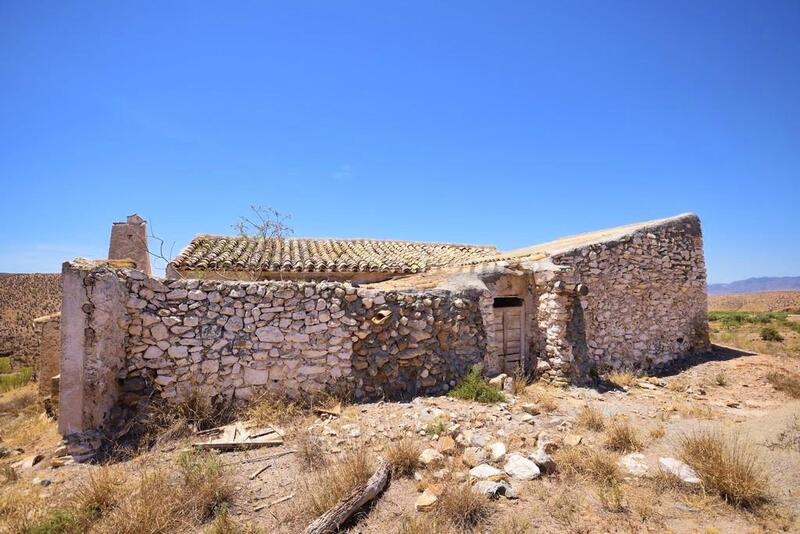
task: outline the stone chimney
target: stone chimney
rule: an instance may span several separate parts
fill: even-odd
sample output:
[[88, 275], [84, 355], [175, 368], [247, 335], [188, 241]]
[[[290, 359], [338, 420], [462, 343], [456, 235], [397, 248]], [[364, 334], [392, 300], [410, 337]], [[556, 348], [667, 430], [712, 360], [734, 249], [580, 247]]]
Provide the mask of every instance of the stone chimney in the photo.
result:
[[108, 259], [128, 259], [133, 260], [137, 268], [149, 275], [151, 274], [151, 266], [147, 243], [146, 221], [136, 214], [127, 217], [126, 222], [115, 222], [112, 226], [108, 257]]

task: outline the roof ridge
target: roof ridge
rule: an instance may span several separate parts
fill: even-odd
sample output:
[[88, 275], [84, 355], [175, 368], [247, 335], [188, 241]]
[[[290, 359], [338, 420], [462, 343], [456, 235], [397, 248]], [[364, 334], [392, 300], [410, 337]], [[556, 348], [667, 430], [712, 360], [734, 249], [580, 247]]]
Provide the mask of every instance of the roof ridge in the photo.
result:
[[[458, 247], [467, 247], [493, 250], [497, 250], [497, 246], [490, 244], [481, 244], [461, 243], [441, 241], [425, 241], [394, 239], [369, 238], [359, 237], [302, 237], [291, 236], [280, 238], [287, 241], [333, 241], [356, 242], [372, 242], [395, 243], [429, 245], [436, 245]], [[235, 235], [203, 234], [196, 234], [192, 241], [204, 238], [209, 239], [235, 239], [246, 238], [253, 239], [257, 236]]]

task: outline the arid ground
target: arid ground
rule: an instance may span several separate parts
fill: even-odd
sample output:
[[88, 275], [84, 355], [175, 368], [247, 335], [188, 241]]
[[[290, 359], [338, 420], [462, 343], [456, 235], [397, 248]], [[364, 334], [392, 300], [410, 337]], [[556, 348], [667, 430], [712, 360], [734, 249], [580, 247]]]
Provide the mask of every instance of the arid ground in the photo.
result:
[[[771, 532], [800, 530], [800, 336], [787, 315], [733, 319], [723, 315], [710, 322], [715, 351], [652, 377], [623, 372], [611, 374], [594, 387], [572, 387], [562, 390], [520, 384], [505, 402], [488, 403], [444, 397], [344, 406], [339, 415], [321, 413], [271, 397], [262, 398], [237, 416], [254, 424], [276, 426], [284, 435], [284, 445], [234, 452], [192, 452], [191, 444], [205, 439], [190, 430], [191, 423], [208, 426], [213, 415], [197, 408], [155, 419], [139, 451], [113, 450], [104, 464], [57, 465], [59, 440], [54, 421], [42, 413], [31, 384], [0, 394], [0, 532], [301, 532], [314, 518], [370, 475], [380, 457], [390, 458], [395, 470], [387, 489], [345, 526], [351, 532], [377, 533], [488, 532]], [[475, 492], [483, 476], [510, 483], [515, 498], [500, 496], [492, 500]], [[677, 476], [660, 467], [667, 457], [695, 468]], [[781, 340], [763, 341], [763, 328], [774, 328]], [[540, 464], [538, 477], [530, 479], [530, 457]]]

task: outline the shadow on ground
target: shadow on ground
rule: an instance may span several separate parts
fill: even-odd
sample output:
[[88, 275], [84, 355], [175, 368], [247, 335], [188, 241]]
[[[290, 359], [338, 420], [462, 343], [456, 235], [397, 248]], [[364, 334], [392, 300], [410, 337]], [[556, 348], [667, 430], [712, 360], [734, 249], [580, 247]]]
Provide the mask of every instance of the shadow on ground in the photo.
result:
[[718, 361], [726, 361], [747, 356], [753, 356], [758, 353], [747, 351], [741, 349], [714, 344], [712, 344], [712, 350], [707, 353], [700, 353], [692, 355], [670, 363], [658, 370], [654, 375], [661, 378], [674, 376], [694, 366], [709, 362]]

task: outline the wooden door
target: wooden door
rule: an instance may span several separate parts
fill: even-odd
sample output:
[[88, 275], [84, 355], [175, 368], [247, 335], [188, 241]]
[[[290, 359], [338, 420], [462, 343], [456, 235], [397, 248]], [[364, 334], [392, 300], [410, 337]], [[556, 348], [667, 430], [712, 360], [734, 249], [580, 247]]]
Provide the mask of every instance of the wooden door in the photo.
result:
[[522, 365], [524, 354], [524, 307], [520, 305], [511, 307], [496, 307], [494, 311], [495, 323], [495, 339], [502, 355], [503, 371], [510, 374]]

